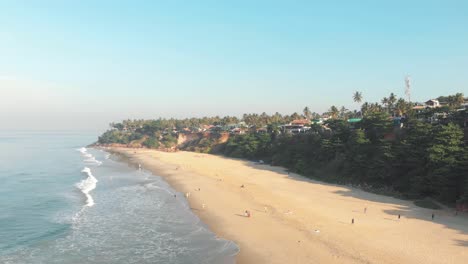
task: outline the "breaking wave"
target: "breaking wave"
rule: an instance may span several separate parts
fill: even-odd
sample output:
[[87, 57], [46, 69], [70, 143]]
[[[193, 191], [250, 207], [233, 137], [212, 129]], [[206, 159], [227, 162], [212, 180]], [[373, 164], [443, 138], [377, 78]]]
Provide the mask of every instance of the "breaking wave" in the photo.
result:
[[83, 154], [87, 153], [87, 149], [84, 147], [80, 147], [82, 148], [76, 149]]
[[96, 159], [92, 154], [88, 153], [86, 148], [84, 147], [77, 149], [82, 155], [85, 159], [84, 160], [85, 163], [97, 164], [98, 166], [102, 164], [102, 162]]
[[84, 160], [85, 163], [93, 163], [99, 165], [103, 164], [102, 163], [102, 162], [97, 160], [95, 157], [91, 156]]
[[86, 202], [86, 206], [91, 207], [94, 205], [94, 201], [90, 193], [94, 188], [95, 190], [98, 181], [92, 174], [91, 169], [87, 167], [86, 167], [81, 171], [87, 175], [87, 178], [76, 184], [76, 187], [81, 190], [81, 192], [85, 195], [87, 199]]

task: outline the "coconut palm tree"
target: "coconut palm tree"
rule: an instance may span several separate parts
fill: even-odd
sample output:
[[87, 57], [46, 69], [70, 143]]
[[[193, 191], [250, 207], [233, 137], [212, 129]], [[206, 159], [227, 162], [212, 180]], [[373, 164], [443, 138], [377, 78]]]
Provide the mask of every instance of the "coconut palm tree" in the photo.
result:
[[358, 91], [357, 91], [353, 94], [353, 98], [354, 102], [359, 103], [363, 102], [362, 101], [362, 97], [363, 99], [362, 93]]
[[391, 93], [388, 99], [388, 103], [390, 108], [393, 108], [394, 104], [397, 102], [397, 98], [395, 94], [393, 93]]
[[[357, 102], [355, 103], [360, 104], [362, 101], [363, 97], [361, 92], [357, 91], [353, 94], [353, 98], [354, 102]], [[361, 115], [362, 117], [362, 113], [361, 111]]]
[[385, 107], [387, 107], [389, 103], [389, 99], [386, 97], [384, 97], [381, 101], [382, 105]]
[[460, 107], [460, 105], [464, 103], [464, 97], [463, 93], [457, 93], [453, 96], [450, 97], [453, 97], [452, 102], [451, 102], [454, 107]]
[[400, 116], [408, 110], [410, 106], [403, 98], [399, 98], [395, 105], [395, 109], [394, 107], [395, 112]]
[[370, 106], [368, 102], [366, 102], [362, 104], [360, 112], [361, 112], [361, 118], [362, 116], [362, 115], [367, 113], [370, 109]]
[[339, 111], [337, 107], [333, 105], [333, 106], [330, 107], [329, 112], [329, 113], [334, 120], [338, 115], [339, 113]]
[[278, 112], [276, 112], [272, 117], [272, 123], [278, 124], [276, 123], [281, 123], [283, 122], [283, 118], [281, 114]]
[[302, 118], [301, 117], [297, 112], [294, 112], [290, 117], [291, 121], [293, 120], [297, 120]]
[[313, 120], [314, 119], [318, 119], [322, 116], [321, 115], [315, 112], [312, 112], [311, 116]]
[[340, 116], [343, 120], [344, 119], [346, 114], [349, 110], [343, 106], [340, 108]]
[[381, 112], [382, 110], [382, 106], [377, 103], [372, 103], [374, 104], [370, 104], [369, 108], [369, 112]]

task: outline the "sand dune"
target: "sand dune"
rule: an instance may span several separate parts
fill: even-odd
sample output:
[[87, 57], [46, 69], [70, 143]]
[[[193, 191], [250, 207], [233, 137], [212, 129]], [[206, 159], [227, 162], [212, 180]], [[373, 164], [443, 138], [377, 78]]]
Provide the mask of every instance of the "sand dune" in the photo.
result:
[[[440, 210], [435, 211], [414, 206], [411, 202], [368, 193], [351, 188], [312, 181], [294, 174], [290, 175], [282, 168], [256, 164], [247, 161], [231, 159], [211, 155], [187, 152], [166, 153], [152, 150], [119, 148], [113, 150], [126, 154], [134, 161], [142, 164], [144, 168], [164, 177], [179, 191], [185, 193], [190, 192], [189, 201], [194, 212], [219, 236], [236, 242], [242, 248], [237, 258], [240, 263], [468, 263], [468, 215], [454, 216], [453, 212]], [[251, 217], [244, 217], [244, 210], [251, 211]], [[435, 219], [431, 221], [431, 215], [434, 211]], [[354, 224], [350, 223], [354, 217]]]

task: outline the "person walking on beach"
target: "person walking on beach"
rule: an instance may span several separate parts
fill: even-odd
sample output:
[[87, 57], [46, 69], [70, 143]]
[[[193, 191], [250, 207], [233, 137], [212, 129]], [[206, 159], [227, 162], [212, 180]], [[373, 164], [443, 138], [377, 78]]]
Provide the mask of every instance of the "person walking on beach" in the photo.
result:
[[400, 214], [398, 214], [398, 219], [400, 219]]
[[435, 215], [436, 214], [432, 213], [432, 220], [434, 220]]
[[353, 217], [351, 223], [354, 224], [354, 219]]

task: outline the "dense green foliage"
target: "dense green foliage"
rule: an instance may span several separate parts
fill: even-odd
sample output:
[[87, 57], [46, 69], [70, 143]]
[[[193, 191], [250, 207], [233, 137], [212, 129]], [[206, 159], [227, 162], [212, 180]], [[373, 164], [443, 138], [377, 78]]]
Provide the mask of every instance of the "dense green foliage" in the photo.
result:
[[219, 141], [220, 134], [213, 134], [205, 138], [204, 136], [203, 136], [198, 139], [192, 140], [183, 146], [181, 146], [181, 149], [189, 151], [191, 151], [203, 153], [217, 153], [219, 149], [225, 147], [219, 144], [218, 145]]
[[171, 147], [176, 145], [177, 141], [177, 137], [171, 134], [166, 134], [162, 136], [161, 139], [162, 144], [167, 148]]
[[142, 135], [138, 133], [125, 132], [117, 130], [109, 130], [99, 137], [99, 143], [104, 144], [118, 143], [119, 144], [127, 144], [134, 140], [138, 140], [142, 138]]
[[246, 134], [233, 137], [229, 139], [225, 146], [224, 153], [225, 155], [238, 158], [256, 159], [267, 158], [271, 153], [271, 144], [272, 146], [271, 136], [268, 134]]
[[155, 138], [153, 137], [149, 137], [143, 141], [142, 145], [148, 148], [158, 148], [160, 145], [159, 141]]

